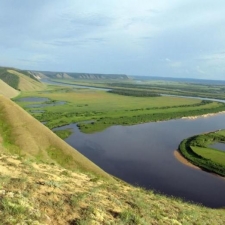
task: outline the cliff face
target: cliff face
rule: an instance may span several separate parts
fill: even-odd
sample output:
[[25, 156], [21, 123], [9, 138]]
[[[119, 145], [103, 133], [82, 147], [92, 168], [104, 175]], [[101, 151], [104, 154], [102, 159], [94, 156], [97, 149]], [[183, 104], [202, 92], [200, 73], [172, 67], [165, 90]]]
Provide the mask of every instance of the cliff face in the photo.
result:
[[56, 78], [65, 79], [92, 79], [90, 80], [99, 79], [106, 79], [119, 80], [128, 80], [129, 78], [127, 75], [123, 74], [105, 74], [87, 73], [69, 73], [61, 72], [35, 71], [30, 71], [30, 73], [36, 76], [37, 75], [38, 75], [42, 78], [47, 78], [58, 79]]

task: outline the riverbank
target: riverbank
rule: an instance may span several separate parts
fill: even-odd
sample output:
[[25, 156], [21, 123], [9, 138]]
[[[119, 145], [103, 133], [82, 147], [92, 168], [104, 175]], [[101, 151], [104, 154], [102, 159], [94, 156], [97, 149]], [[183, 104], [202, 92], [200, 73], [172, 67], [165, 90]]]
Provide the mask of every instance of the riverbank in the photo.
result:
[[[175, 150], [174, 153], [174, 157], [180, 162], [185, 165], [195, 169], [205, 171], [199, 167], [198, 167], [191, 163], [185, 158], [184, 158], [180, 152], [178, 151], [180, 150]], [[224, 180], [225, 180], [225, 177], [219, 175], [215, 173], [209, 172], [211, 174]]]
[[175, 158], [180, 162], [185, 165], [195, 169], [201, 170], [201, 168], [196, 166], [188, 161], [184, 156], [183, 158], [183, 155], [178, 151], [180, 150], [175, 150], [174, 153]]
[[225, 112], [225, 111], [220, 111], [222, 112], [213, 113], [209, 113], [201, 115], [193, 116], [182, 117], [181, 119], [189, 119], [194, 120], [202, 117], [205, 118], [212, 116], [214, 116], [218, 114], [224, 114]]

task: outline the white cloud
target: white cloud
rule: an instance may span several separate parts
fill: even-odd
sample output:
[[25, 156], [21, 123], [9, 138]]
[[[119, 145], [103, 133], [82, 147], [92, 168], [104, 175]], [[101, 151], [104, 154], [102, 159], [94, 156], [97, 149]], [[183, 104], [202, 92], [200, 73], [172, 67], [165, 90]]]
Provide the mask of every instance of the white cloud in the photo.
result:
[[221, 0], [201, 0], [197, 1], [191, 0], [161, 0], [157, 1], [149, 0], [125, 0], [121, 1], [115, 0], [109, 1], [97, 0], [93, 2], [86, 0], [68, 0], [62, 1], [56, 0], [34, 1], [26, 0], [22, 1], [4, 0], [0, 2], [0, 50], [5, 59], [1, 59], [4, 64], [20, 67], [27, 66], [28, 70], [33, 68], [43, 70], [80, 71], [110, 73], [122, 73], [146, 75], [175, 76], [186, 76], [195, 77], [200, 74], [206, 78], [213, 74], [223, 79], [225, 67], [224, 59], [225, 43], [225, 32], [224, 28], [225, 20], [224, 14], [225, 10], [225, 2]]

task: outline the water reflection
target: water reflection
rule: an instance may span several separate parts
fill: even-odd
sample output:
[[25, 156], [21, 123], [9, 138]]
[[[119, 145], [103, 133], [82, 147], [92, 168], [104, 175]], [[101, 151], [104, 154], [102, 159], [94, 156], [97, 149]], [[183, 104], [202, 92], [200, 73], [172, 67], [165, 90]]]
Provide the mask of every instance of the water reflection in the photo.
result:
[[20, 98], [15, 101], [22, 102], [43, 102], [51, 100], [49, 98], [41, 97], [22, 97], [24, 98]]
[[225, 143], [215, 143], [211, 145], [208, 147], [213, 148], [221, 151], [225, 151]]

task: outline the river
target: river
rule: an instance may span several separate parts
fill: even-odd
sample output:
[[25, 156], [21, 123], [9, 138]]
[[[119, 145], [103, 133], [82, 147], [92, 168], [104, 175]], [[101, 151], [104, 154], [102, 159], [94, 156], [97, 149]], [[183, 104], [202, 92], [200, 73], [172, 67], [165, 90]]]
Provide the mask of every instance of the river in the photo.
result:
[[[225, 207], [225, 180], [212, 174], [185, 165], [178, 161], [174, 156], [174, 152], [178, 147], [179, 143], [184, 139], [197, 134], [225, 128], [225, 114], [218, 114], [210, 117], [199, 117], [195, 120], [189, 119], [181, 119], [159, 122], [154, 122], [131, 126], [113, 126], [103, 131], [92, 134], [85, 134], [79, 131], [75, 123], [58, 129], [72, 128], [74, 132], [70, 137], [64, 140], [69, 144], [75, 148], [92, 161], [109, 173], [131, 184], [154, 190], [161, 193], [178, 197], [214, 208]], [[69, 85], [74, 87], [98, 89], [107, 91], [108, 89], [74, 85]], [[187, 98], [192, 98], [215, 101], [224, 102], [224, 100], [194, 97]], [[50, 81], [45, 81], [52, 84], [60, 84]], [[69, 84], [62, 84], [60, 85], [67, 86]], [[185, 97], [187, 96], [176, 96], [179, 97]]]
[[[60, 82], [61, 81], [53, 81], [46, 78], [44, 78], [40, 81], [46, 84], [52, 85], [63, 86], [78, 88], [87, 88], [96, 90], [109, 91], [113, 89], [107, 88], [90, 86], [82, 85], [73, 84]], [[209, 101], [215, 101], [225, 103], [225, 100], [209, 98], [186, 96], [179, 95], [163, 94], [159, 94], [162, 96], [177, 97], [186, 98], [197, 99]]]
[[75, 123], [58, 129], [72, 128], [75, 132], [68, 138], [65, 141], [102, 168], [109, 173], [131, 184], [141, 186], [149, 189], [153, 189], [164, 194], [178, 197], [214, 208], [225, 207], [225, 180], [209, 173], [189, 167], [179, 162], [174, 156], [174, 151], [183, 139], [201, 133], [224, 128], [225, 114], [218, 114], [207, 118], [201, 117], [194, 120], [188, 119], [180, 119], [161, 122], [155, 122], [130, 126], [113, 126], [101, 132], [90, 134], [85, 134], [79, 131]]
[[83, 89], [88, 88], [92, 89], [97, 90], [109, 91], [111, 89], [105, 88], [97, 87], [82, 85], [73, 84], [60, 82], [61, 81], [53, 81], [46, 78], [42, 78], [44, 79], [41, 79], [41, 83], [42, 82], [49, 85], [65, 86], [70, 87], [78, 88]]

